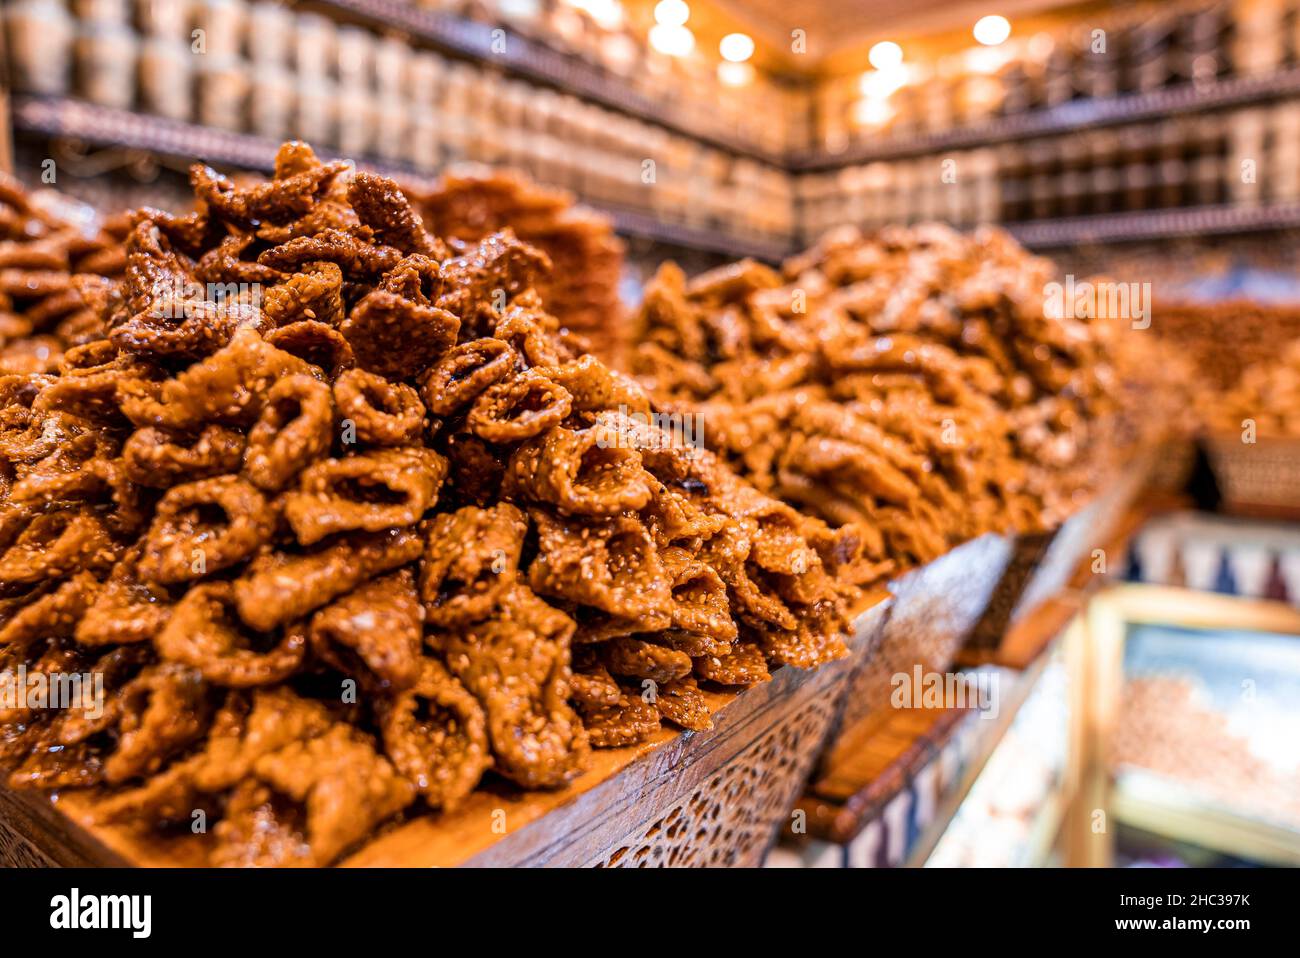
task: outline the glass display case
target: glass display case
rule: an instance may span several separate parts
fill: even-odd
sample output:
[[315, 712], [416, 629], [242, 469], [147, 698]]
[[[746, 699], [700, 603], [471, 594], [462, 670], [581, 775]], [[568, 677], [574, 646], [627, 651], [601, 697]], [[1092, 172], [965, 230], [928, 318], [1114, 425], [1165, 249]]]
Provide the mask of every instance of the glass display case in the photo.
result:
[[[1113, 814], [1130, 829], [1213, 851], [1231, 848], [1239, 859], [1275, 863], [1300, 861], [1300, 641], [1298, 636], [1233, 629], [1193, 629], [1140, 622], [1129, 627], [1124, 654], [1124, 687], [1119, 723], [1112, 742]], [[1116, 851], [1120, 859], [1141, 858], [1149, 844], [1145, 837], [1120, 835]], [[1200, 862], [1201, 856], [1174, 851], [1177, 860]]]
[[1062, 650], [1057, 648], [1052, 657], [925, 864], [929, 867], [1021, 867], [1045, 864], [1059, 832], [1068, 798], [1066, 787], [1070, 763], [1071, 679]]

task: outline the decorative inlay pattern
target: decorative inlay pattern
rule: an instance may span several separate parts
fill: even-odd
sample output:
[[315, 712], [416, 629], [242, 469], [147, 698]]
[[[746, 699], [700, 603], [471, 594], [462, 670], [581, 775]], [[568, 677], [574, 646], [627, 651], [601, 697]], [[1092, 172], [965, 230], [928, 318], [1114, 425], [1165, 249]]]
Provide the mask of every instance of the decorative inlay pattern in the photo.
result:
[[17, 832], [0, 819], [0, 867], [13, 868], [40, 868], [57, 867], [57, 863], [38, 851]]
[[798, 714], [773, 727], [732, 758], [703, 785], [681, 801], [641, 833], [630, 835], [617, 845], [616, 850], [589, 863], [598, 867], [718, 867], [759, 865], [799, 793], [835, 711], [836, 694], [810, 696]]

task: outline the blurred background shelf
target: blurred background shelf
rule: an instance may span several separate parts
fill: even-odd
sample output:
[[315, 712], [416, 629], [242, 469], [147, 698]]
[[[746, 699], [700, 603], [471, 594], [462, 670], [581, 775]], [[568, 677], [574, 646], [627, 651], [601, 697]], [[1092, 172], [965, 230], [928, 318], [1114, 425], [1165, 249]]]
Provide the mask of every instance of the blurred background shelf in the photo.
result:
[[[220, 129], [127, 110], [109, 108], [70, 98], [14, 95], [11, 108], [15, 130], [25, 133], [70, 138], [97, 145], [115, 145], [177, 158], [196, 157], [216, 165], [263, 171], [271, 169], [278, 142], [253, 134]], [[1300, 228], [1300, 202], [1249, 207], [1217, 206], [1055, 219], [1008, 224], [1007, 229], [1023, 244], [1034, 249], [1244, 233]], [[617, 231], [625, 235], [687, 248], [776, 262], [791, 254], [797, 246], [763, 238], [737, 236], [723, 231], [670, 222], [651, 213], [584, 201], [586, 205], [611, 217]], [[409, 165], [363, 158], [358, 162], [366, 168], [412, 181], [429, 182], [430, 176]]]
[[1224, 77], [1201, 83], [1185, 83], [1158, 90], [1104, 98], [1080, 98], [1046, 108], [996, 118], [989, 121], [946, 130], [883, 137], [836, 152], [821, 150], [793, 153], [789, 160], [792, 168], [802, 171], [823, 170], [849, 164], [893, 160], [956, 149], [969, 149], [1036, 137], [1074, 134], [1086, 130], [1165, 119], [1173, 116], [1264, 103], [1300, 94], [1300, 68], [1292, 68], [1264, 76]]
[[[266, 169], [273, 142], [292, 135], [411, 180], [469, 162], [518, 168], [611, 215], [645, 276], [671, 247], [701, 269], [741, 255], [776, 262], [833, 229], [940, 221], [961, 229], [1000, 223], [1031, 248], [1072, 253], [1075, 275], [1140, 270], [1159, 298], [1179, 298], [1194, 281], [1236, 272], [1281, 273], [1300, 263], [1300, 0], [1183, 0], [1156, 8], [1102, 3], [1082, 10], [1049, 0], [1027, 4], [993, 46], [971, 36], [975, 5], [926, 12], [892, 0], [876, 25], [831, 2], [795, 12], [769, 4], [632, 0], [100, 0], [13, 0], [4, 7], [17, 141], [13, 168], [31, 180], [50, 154], [70, 180], [97, 177], [105, 163], [68, 164], [31, 133], [171, 156], [177, 161], [197, 153], [225, 166]], [[151, 191], [118, 177], [125, 203]], [[748, 44], [737, 61], [723, 51], [727, 38]], [[191, 29], [203, 30], [209, 48], [192, 50]], [[792, 49], [795, 28], [807, 31], [808, 50]], [[686, 45], [664, 44], [665, 30]]]
[[111, 145], [150, 151], [171, 157], [191, 157], [213, 164], [250, 170], [267, 171], [271, 169], [278, 144], [253, 134], [220, 129], [127, 110], [121, 110], [71, 98], [14, 95], [11, 106], [14, 126], [19, 132], [77, 139], [96, 145]]
[[[220, 129], [127, 110], [113, 109], [70, 98], [15, 95], [11, 105], [15, 130], [25, 133], [74, 139], [89, 144], [114, 146], [145, 151], [182, 160], [198, 159], [214, 165], [259, 171], [270, 171], [279, 142], [253, 134]], [[793, 251], [789, 245], [660, 219], [650, 213], [584, 202], [585, 206], [609, 216], [616, 230], [623, 235], [700, 251], [752, 257], [774, 263]], [[427, 184], [432, 177], [408, 164], [359, 158], [359, 166], [410, 182]], [[325, 148], [317, 152], [331, 158], [339, 155]]]
[[927, 862], [954, 822], [960, 810], [993, 757], [1003, 743], [1021, 711], [1042, 678], [1051, 660], [1051, 651], [1055, 646], [1053, 640], [1034, 663], [1021, 673], [1009, 672], [1003, 682], [997, 710], [993, 717], [976, 730], [975, 746], [960, 776], [937, 802], [932, 820], [920, 827], [907, 852], [906, 864], [919, 867]]
[[[441, 11], [425, 9], [404, 0], [302, 0], [294, 5], [300, 9], [318, 11], [343, 21], [401, 30], [420, 45], [483, 64], [650, 122], [718, 148], [772, 165], [784, 166], [785, 156], [691, 121], [672, 108], [628, 88], [625, 81], [599, 66], [560, 52], [505, 26], [468, 19]], [[500, 29], [503, 42], [498, 44], [494, 35]]]
[[1300, 202], [1249, 207], [1225, 205], [1031, 221], [1009, 224], [1007, 228], [1023, 245], [1037, 249], [1049, 249], [1081, 245], [1144, 241], [1246, 233], [1300, 228]]

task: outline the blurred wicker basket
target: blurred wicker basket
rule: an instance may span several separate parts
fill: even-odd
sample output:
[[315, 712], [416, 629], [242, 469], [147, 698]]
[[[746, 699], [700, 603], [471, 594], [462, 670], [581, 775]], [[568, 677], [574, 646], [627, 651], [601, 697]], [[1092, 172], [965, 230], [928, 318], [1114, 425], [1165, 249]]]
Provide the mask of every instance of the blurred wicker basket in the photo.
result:
[[1208, 435], [1204, 440], [1204, 446], [1218, 483], [1224, 510], [1238, 514], [1271, 518], [1300, 519], [1300, 437], [1274, 438], [1259, 437], [1255, 443], [1244, 443], [1238, 433]]
[[1197, 450], [1195, 441], [1187, 437], [1175, 437], [1164, 440], [1155, 450], [1153, 466], [1148, 477], [1150, 492], [1160, 494], [1177, 494], [1185, 489], [1195, 467]]

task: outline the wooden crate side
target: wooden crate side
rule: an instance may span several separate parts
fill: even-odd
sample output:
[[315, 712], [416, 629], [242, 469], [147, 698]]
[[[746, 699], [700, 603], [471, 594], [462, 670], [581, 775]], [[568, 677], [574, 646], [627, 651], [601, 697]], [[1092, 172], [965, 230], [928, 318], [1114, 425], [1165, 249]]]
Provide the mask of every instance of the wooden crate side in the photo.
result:
[[6, 818], [0, 818], [0, 867], [15, 868], [58, 867], [60, 863], [49, 857], [35, 845], [7, 823]]
[[128, 860], [115, 853], [70, 817], [43, 793], [11, 791], [0, 786], [0, 867], [52, 867], [121, 866], [131, 864]]
[[937, 560], [911, 572], [889, 587], [894, 596], [882, 627], [877, 648], [861, 662], [846, 689], [841, 726], [851, 727], [887, 705], [893, 675], [910, 671], [918, 663], [926, 670], [947, 671], [988, 604], [1012, 556], [1012, 542], [1004, 536], [989, 534], [966, 543]]
[[1051, 530], [1017, 535], [1012, 538], [1012, 553], [1001, 580], [997, 584], [986, 608], [973, 628], [968, 645], [975, 649], [991, 651], [998, 646], [1020, 604], [1022, 596], [1029, 586], [1037, 567], [1049, 550], [1060, 527]]
[[848, 660], [811, 672], [782, 667], [772, 681], [751, 689], [714, 715], [713, 730], [683, 734], [635, 760], [620, 774], [599, 783], [525, 828], [506, 836], [464, 864], [475, 866], [523, 866], [758, 865], [798, 794], [832, 720]]
[[[1138, 456], [1085, 506], [1055, 529], [1014, 536], [1012, 555], [1002, 579], [998, 584], [987, 607], [972, 631], [969, 646], [972, 652], [992, 655], [1012, 625], [1068, 586], [1091, 549], [1109, 544], [1108, 539], [1123, 523], [1134, 501], [1163, 466], [1164, 446]], [[1120, 557], [1116, 554], [1108, 559], [1117, 562]]]
[[817, 683], [808, 685], [797, 713], [768, 727], [764, 733], [731, 759], [695, 790], [647, 828], [634, 830], [610, 853], [590, 863], [603, 867], [689, 866], [694, 867], [755, 867], [760, 865], [788, 818], [817, 756], [834, 711], [838, 691]]
[[[1144, 460], [1127, 470], [1090, 502], [1086, 507], [1066, 521], [1051, 543], [1020, 598], [1012, 615], [1013, 622], [1063, 590], [1081, 565], [1087, 566], [1093, 550], [1106, 544], [1110, 534], [1121, 525], [1132, 504], [1139, 496], [1153, 467], [1152, 461]], [[1119, 563], [1121, 556], [1109, 556], [1109, 562]]]

